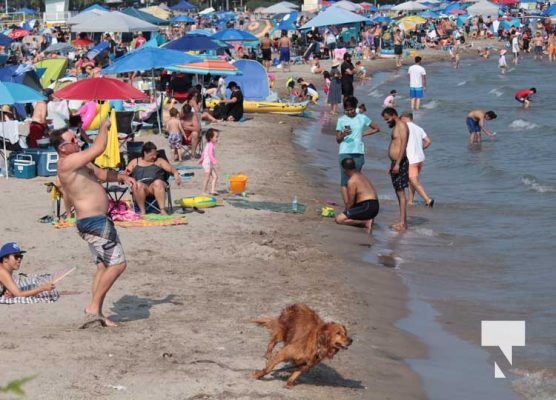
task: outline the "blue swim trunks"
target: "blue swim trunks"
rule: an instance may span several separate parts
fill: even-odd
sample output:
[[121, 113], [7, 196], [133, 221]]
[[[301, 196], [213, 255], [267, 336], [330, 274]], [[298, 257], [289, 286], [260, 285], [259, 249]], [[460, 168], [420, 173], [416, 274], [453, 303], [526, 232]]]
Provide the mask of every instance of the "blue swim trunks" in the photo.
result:
[[410, 87], [410, 98], [417, 98], [419, 99], [424, 97], [424, 92], [422, 87], [417, 87], [419, 88], [414, 87]]
[[289, 62], [290, 60], [290, 51], [289, 47], [284, 47], [280, 48], [280, 61], [283, 62]]
[[107, 266], [115, 265], [125, 263], [125, 255], [116, 230], [113, 221], [105, 215], [100, 215], [76, 220], [76, 225], [79, 234], [88, 244], [95, 264], [103, 263]]
[[466, 120], [466, 124], [468, 128], [470, 134], [473, 133], [481, 132], [481, 128], [478, 121], [473, 118], [469, 117], [467, 117]]

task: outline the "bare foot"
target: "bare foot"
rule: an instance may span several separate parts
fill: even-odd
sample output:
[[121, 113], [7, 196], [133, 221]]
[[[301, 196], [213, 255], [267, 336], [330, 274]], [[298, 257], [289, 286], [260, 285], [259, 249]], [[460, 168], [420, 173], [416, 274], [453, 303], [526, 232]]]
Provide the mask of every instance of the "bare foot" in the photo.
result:
[[104, 323], [106, 327], [118, 327], [119, 325], [113, 321], [109, 319], [108, 318], [101, 315], [101, 319], [102, 318]]
[[372, 234], [373, 224], [373, 219], [369, 219], [371, 220], [366, 221], [364, 226], [366, 233], [370, 235]]
[[405, 224], [399, 223], [397, 223], [390, 226], [390, 227], [395, 230], [401, 232], [406, 230], [407, 228]]

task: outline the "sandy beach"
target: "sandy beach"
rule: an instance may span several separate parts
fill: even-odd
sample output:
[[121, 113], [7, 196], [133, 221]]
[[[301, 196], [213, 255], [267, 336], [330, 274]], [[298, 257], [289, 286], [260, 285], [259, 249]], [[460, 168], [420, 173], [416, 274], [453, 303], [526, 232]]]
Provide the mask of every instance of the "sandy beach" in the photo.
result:
[[[37, 221], [51, 210], [51, 201], [43, 184], [53, 179], [1, 179], [3, 206], [0, 212], [4, 233], [1, 242], [16, 241], [27, 251], [20, 271], [24, 273], [49, 273], [77, 265], [77, 270], [57, 285], [63, 296], [55, 303], [1, 306], [0, 323], [2, 368], [0, 386], [14, 379], [36, 376], [23, 387], [29, 399], [302, 399], [425, 399], [419, 379], [404, 363], [404, 359], [426, 356], [426, 348], [393, 324], [407, 313], [405, 289], [394, 270], [364, 263], [356, 257], [362, 246], [369, 246], [369, 238], [359, 229], [335, 226], [333, 220], [321, 217], [317, 211], [327, 200], [319, 183], [319, 172], [306, 167], [306, 156], [292, 144], [292, 132], [305, 122], [299, 117], [252, 113], [244, 123], [220, 123], [221, 137], [217, 150], [221, 174], [248, 174], [247, 200], [290, 203], [294, 194], [308, 208], [303, 215], [233, 207], [222, 194], [223, 204], [199, 214], [187, 213], [188, 225], [164, 227], [118, 228], [128, 260], [128, 268], [108, 294], [105, 307], [112, 319], [121, 324], [116, 328], [77, 329], [84, 321], [83, 309], [89, 299], [94, 268], [85, 242], [78, 237], [75, 228], [58, 229]], [[258, 382], [250, 378], [251, 371], [262, 367], [269, 334], [249, 321], [261, 317], [278, 315], [283, 307], [300, 301], [317, 310], [323, 319], [344, 323], [355, 343], [303, 376], [293, 390], [284, 389], [287, 367]], [[297, 65], [289, 72], [276, 72], [278, 90], [283, 91], [288, 76], [304, 77], [322, 88], [322, 77], [310, 74], [308, 65]], [[196, 168], [194, 177], [179, 187], [172, 185], [173, 199], [200, 194], [203, 172]], [[368, 71], [393, 67], [394, 59], [364, 61]], [[429, 50], [422, 52], [425, 62], [449, 58], [447, 51]], [[165, 138], [144, 131], [136, 140], [151, 140], [167, 150]], [[183, 165], [196, 166], [195, 161], [183, 161]], [[226, 189], [222, 178], [218, 189]]]

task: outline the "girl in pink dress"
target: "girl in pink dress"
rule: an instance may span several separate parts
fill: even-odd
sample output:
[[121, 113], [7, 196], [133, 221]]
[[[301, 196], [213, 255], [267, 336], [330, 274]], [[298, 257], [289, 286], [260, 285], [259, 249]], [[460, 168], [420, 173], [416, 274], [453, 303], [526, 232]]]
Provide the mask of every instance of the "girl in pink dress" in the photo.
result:
[[[203, 184], [203, 194], [217, 195], [216, 188], [216, 184], [218, 179], [218, 175], [216, 169], [218, 162], [215, 157], [215, 146], [218, 141], [219, 135], [219, 130], [210, 127], [205, 135], [207, 143], [203, 151], [199, 160], [199, 164], [201, 164], [205, 173], [205, 176]], [[211, 191], [208, 193], [208, 187], [210, 181], [211, 183]]]

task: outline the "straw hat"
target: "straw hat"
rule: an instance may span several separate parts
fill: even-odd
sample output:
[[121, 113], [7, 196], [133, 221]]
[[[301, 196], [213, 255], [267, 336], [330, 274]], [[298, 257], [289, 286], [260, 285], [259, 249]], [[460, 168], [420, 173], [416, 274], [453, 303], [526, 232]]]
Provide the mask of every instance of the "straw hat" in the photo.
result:
[[340, 62], [338, 60], [334, 60], [332, 63], [332, 67], [334, 67], [332, 68], [340, 66]]
[[8, 105], [3, 105], [1, 108], [1, 112], [4, 113], [6, 113], [13, 114], [13, 113], [10, 106]]

